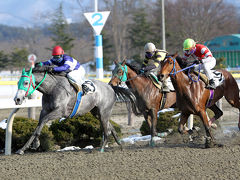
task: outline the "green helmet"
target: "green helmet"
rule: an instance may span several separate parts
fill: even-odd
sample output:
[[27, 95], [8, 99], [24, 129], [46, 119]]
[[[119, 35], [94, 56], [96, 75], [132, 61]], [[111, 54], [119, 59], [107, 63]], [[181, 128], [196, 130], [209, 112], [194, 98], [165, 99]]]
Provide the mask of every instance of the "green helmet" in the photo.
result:
[[195, 47], [196, 43], [193, 39], [188, 38], [188, 39], [185, 40], [183, 44], [183, 50], [189, 50], [193, 47]]

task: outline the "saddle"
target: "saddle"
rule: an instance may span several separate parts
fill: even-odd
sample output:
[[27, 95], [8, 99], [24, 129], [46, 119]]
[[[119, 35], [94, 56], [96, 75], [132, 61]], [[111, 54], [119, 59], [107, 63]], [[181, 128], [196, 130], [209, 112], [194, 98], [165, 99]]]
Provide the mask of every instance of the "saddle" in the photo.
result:
[[[225, 78], [224, 77], [222, 73], [216, 70], [211, 70], [213, 73], [214, 75], [214, 79], [213, 77], [216, 87], [222, 84], [223, 83]], [[209, 80], [206, 75], [202, 73], [195, 70], [193, 70], [193, 73], [198, 76], [199, 74], [200, 79], [204, 82], [206, 86], [209, 84]]]
[[81, 85], [78, 84], [70, 79], [69, 80], [70, 84], [76, 89], [77, 93], [82, 92], [83, 94], [84, 95], [89, 94], [95, 92], [96, 88], [94, 84], [91, 80], [87, 80]]
[[161, 90], [162, 86], [161, 82], [157, 80], [159, 79], [152, 73], [150, 73], [149, 76], [148, 76], [156, 87]]
[[68, 78], [68, 79], [70, 83], [75, 89], [77, 92], [77, 93], [82, 91], [82, 86], [81, 86], [72, 80]]
[[82, 101], [80, 100], [82, 100], [82, 96], [87, 94], [95, 92], [96, 89], [95, 86], [92, 81], [88, 80], [83, 83], [82, 86], [81, 86], [75, 82], [73, 80], [69, 79], [70, 84], [75, 88], [77, 92], [76, 97], [76, 101], [73, 109], [71, 114], [68, 116], [71, 118], [78, 112], [79, 112], [81, 105]]

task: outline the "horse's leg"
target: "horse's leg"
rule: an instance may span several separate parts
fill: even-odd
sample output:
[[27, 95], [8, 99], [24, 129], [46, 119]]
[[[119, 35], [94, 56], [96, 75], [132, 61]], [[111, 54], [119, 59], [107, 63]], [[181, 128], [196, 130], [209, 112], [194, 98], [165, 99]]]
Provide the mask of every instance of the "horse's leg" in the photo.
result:
[[102, 109], [104, 110], [99, 110], [99, 115], [102, 128], [104, 133], [103, 142], [101, 146], [100, 152], [104, 152], [104, 149], [107, 143], [109, 135], [112, 133], [113, 136], [118, 145], [121, 145], [120, 141], [115, 130], [109, 121], [111, 114], [111, 110], [110, 110]]
[[227, 100], [230, 105], [231, 103], [231, 105], [239, 110], [239, 114], [238, 127], [240, 131], [240, 108], [239, 89], [237, 88], [231, 87], [231, 90], [224, 92], [225, 99]]
[[34, 139], [38, 137], [39, 136], [41, 131], [43, 127], [46, 122], [44, 121], [40, 121], [42, 122], [39, 122], [33, 133], [29, 139], [22, 148], [17, 151], [16, 153], [22, 155], [23, 155], [25, 150], [29, 148]]
[[210, 127], [211, 127], [215, 120], [219, 119], [223, 114], [222, 110], [215, 104], [212, 106], [208, 108], [211, 109], [214, 113], [214, 117], [212, 117], [209, 121], [209, 123]]
[[199, 115], [204, 125], [206, 133], [206, 137], [207, 135], [206, 140], [205, 147], [208, 148], [213, 147], [214, 145], [213, 140], [214, 138], [211, 132], [211, 130], [209, 124], [207, 115], [205, 110], [201, 110]]
[[181, 113], [179, 125], [178, 129], [179, 133], [183, 134], [188, 132], [185, 130], [184, 129], [184, 125], [185, 125], [187, 121], [189, 116], [191, 115], [189, 114], [187, 114]]
[[52, 120], [57, 119], [61, 117], [59, 112], [59, 109], [55, 109], [55, 110], [45, 116], [41, 119], [40, 119], [38, 124], [33, 133], [29, 139], [22, 148], [17, 151], [16, 153], [21, 155], [24, 154], [24, 151], [29, 148], [34, 139], [39, 137], [42, 129], [45, 124], [50, 120]]
[[150, 117], [149, 112], [144, 112], [143, 114], [144, 118], [147, 123], [149, 127], [149, 131], [151, 132], [152, 123], [151, 120], [151, 115]]
[[152, 122], [151, 129], [150, 127], [151, 131], [151, 137], [150, 146], [153, 147], [155, 146], [155, 140], [157, 133], [156, 129], [157, 123], [157, 111], [154, 107], [151, 111], [151, 115], [150, 115]]
[[110, 122], [109, 122], [111, 130], [111, 132], [117, 144], [121, 146], [121, 143], [116, 131]]
[[[36, 135], [32, 143], [32, 146], [30, 148], [34, 150], [35, 150], [40, 146], [40, 142], [39, 138], [40, 134], [39, 136]], [[38, 124], [42, 121], [43, 117], [47, 115], [47, 114], [51, 112], [44, 110], [46, 109], [42, 109], [40, 114], [39, 123]]]

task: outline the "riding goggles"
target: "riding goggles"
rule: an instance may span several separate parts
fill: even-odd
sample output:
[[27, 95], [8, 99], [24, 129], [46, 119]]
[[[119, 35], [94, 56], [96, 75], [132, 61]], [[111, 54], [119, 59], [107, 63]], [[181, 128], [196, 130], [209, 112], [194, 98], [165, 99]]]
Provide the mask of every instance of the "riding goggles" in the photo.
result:
[[195, 53], [196, 49], [197, 48], [193, 48], [191, 49], [183, 51], [188, 55], [191, 55]]
[[57, 62], [61, 62], [63, 59], [63, 55], [54, 55], [53, 58], [53, 60]]
[[145, 54], [147, 58], [152, 58], [154, 54], [155, 53], [150, 52], [146, 52], [146, 54]]

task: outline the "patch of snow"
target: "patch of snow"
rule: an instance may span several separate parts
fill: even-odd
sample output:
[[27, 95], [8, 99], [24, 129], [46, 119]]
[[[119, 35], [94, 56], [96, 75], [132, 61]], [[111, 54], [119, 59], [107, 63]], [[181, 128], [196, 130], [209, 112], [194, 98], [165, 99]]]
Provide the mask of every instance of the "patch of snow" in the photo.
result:
[[91, 145], [90, 145], [88, 146], [87, 146], [84, 148], [82, 149], [93, 149], [95, 148]]
[[180, 113], [177, 114], [172, 116], [174, 118], [178, 117], [182, 114]]
[[66, 147], [62, 149], [56, 151], [59, 151], [57, 152], [70, 151], [79, 150], [82, 148], [74, 146], [68, 146], [70, 147]]
[[[150, 141], [151, 139], [151, 135], [141, 136], [143, 135], [137, 134], [135, 135], [133, 135], [126, 138], [121, 139], [122, 142], [129, 143], [133, 144], [138, 141]], [[162, 139], [159, 137], [153, 137], [155, 138], [154, 141], [157, 141]]]
[[0, 128], [5, 129], [6, 129], [7, 125], [7, 119], [5, 119], [1, 121], [0, 124]]

